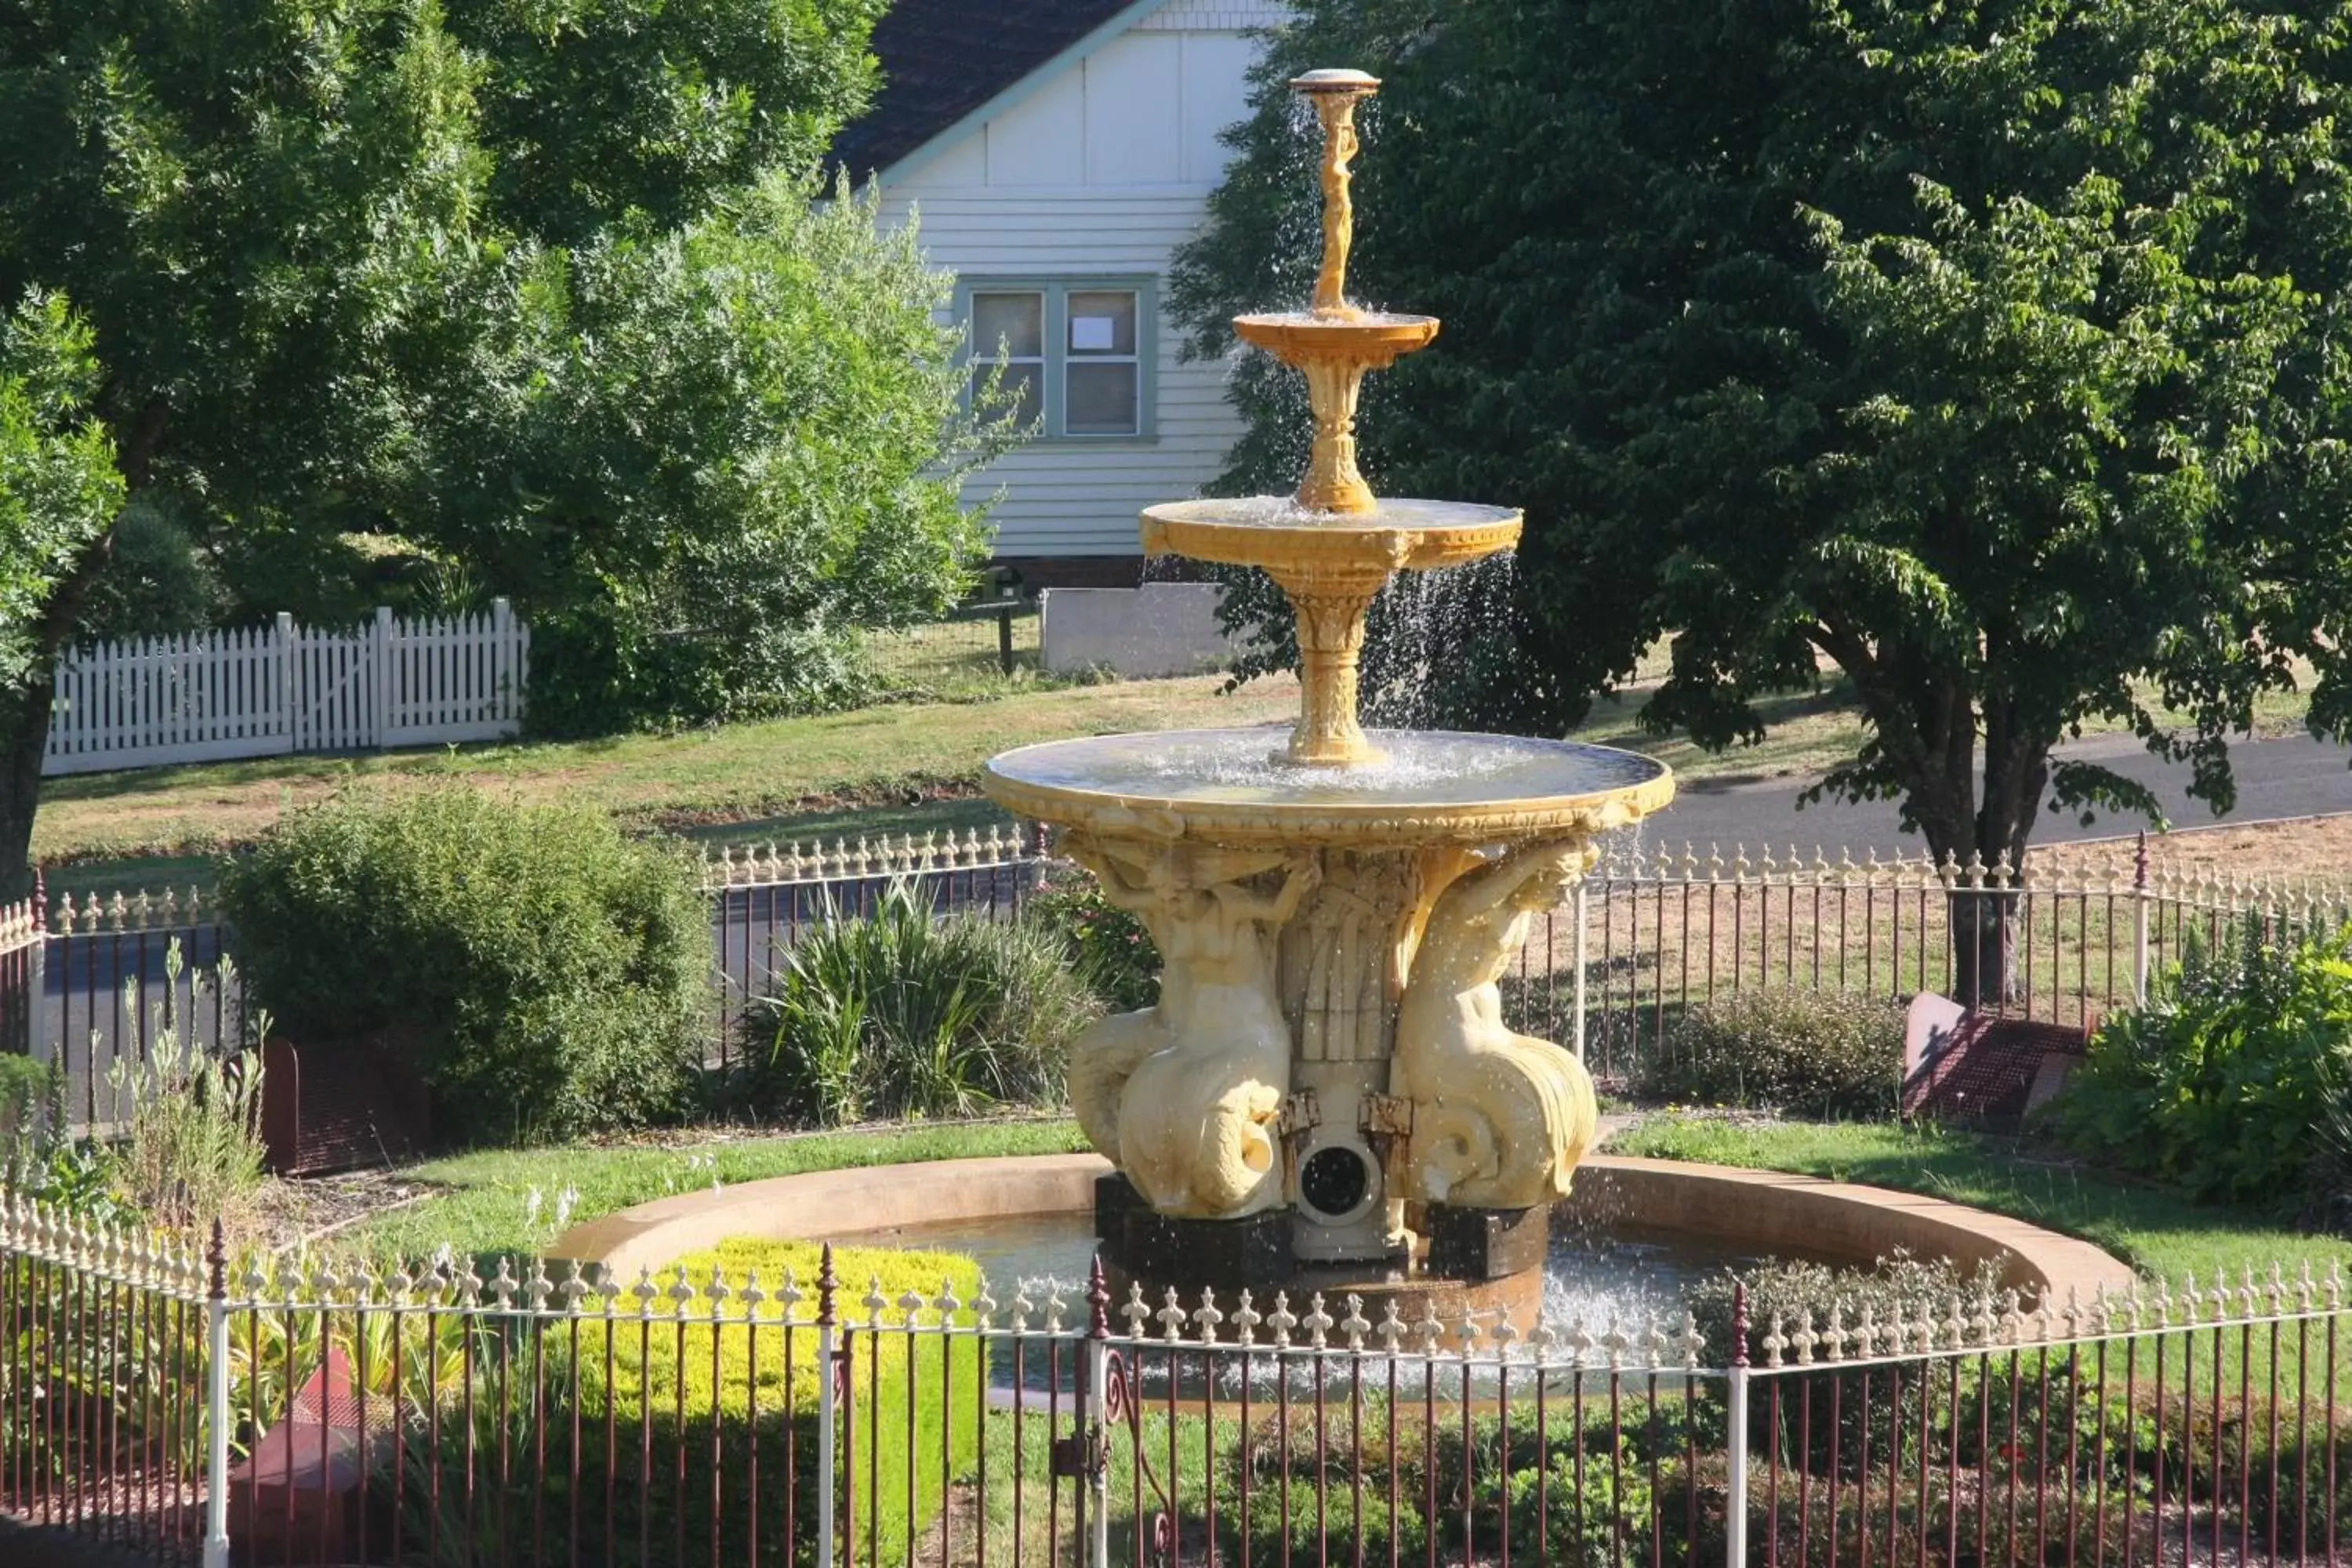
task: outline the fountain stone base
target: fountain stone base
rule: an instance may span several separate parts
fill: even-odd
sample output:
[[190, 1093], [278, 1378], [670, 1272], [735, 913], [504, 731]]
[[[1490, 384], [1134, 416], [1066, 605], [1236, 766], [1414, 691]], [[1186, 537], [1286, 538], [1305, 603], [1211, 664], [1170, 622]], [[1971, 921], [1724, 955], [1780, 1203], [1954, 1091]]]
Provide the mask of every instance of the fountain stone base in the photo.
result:
[[1171, 1289], [1189, 1309], [1205, 1291], [1228, 1316], [1251, 1302], [1263, 1313], [1280, 1297], [1303, 1316], [1318, 1296], [1336, 1317], [1351, 1297], [1375, 1322], [1395, 1303], [1401, 1321], [1415, 1325], [1433, 1321], [1454, 1335], [1465, 1321], [1532, 1322], [1539, 1306], [1552, 1210], [1545, 1206], [1516, 1211], [1481, 1210], [1439, 1205], [1413, 1205], [1407, 1211], [1410, 1244], [1383, 1258], [1319, 1262], [1294, 1250], [1292, 1215], [1280, 1210], [1235, 1220], [1189, 1220], [1158, 1214], [1122, 1173], [1111, 1173], [1095, 1183], [1095, 1229], [1107, 1276], [1116, 1294], [1160, 1310]]

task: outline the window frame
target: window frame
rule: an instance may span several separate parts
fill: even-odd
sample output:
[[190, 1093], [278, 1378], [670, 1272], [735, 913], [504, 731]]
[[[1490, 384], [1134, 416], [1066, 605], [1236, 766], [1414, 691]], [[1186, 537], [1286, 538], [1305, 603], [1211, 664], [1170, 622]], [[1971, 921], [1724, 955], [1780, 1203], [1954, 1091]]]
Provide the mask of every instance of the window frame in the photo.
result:
[[[970, 370], [996, 363], [992, 344], [984, 348], [971, 340], [973, 294], [1033, 293], [1043, 295], [1044, 335], [1043, 419], [1029, 447], [1075, 447], [1157, 444], [1156, 402], [1158, 361], [1156, 274], [971, 275], [959, 276], [953, 301], [957, 323], [964, 334], [968, 406]], [[1137, 426], [1133, 432], [1071, 434], [1066, 429], [1066, 374], [1071, 363], [1125, 363], [1119, 358], [1072, 353], [1068, 347], [1070, 295], [1094, 292], [1132, 292], [1136, 298]]]

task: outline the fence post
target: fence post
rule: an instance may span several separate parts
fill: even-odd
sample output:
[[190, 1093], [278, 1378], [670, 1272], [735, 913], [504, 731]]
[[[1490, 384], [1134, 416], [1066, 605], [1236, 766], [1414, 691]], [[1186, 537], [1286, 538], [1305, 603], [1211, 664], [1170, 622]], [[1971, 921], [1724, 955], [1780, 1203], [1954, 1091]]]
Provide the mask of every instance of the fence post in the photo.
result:
[[817, 1543], [815, 1568], [831, 1568], [835, 1559], [835, 1434], [837, 1380], [843, 1371], [836, 1360], [837, 1319], [836, 1298], [839, 1281], [835, 1269], [833, 1246], [827, 1242], [822, 1249], [818, 1289], [818, 1318], [819, 1422], [817, 1429]]
[[373, 679], [374, 707], [373, 745], [376, 750], [387, 749], [393, 742], [394, 726], [394, 705], [397, 690], [393, 655], [393, 613], [388, 605], [376, 606], [371, 647]]
[[1086, 1568], [1108, 1568], [1110, 1561], [1108, 1496], [1108, 1419], [1109, 1296], [1101, 1257], [1097, 1254], [1091, 1263], [1087, 1294], [1090, 1314], [1083, 1372], [1086, 1382], [1080, 1394], [1085, 1405], [1085, 1473], [1081, 1484], [1079, 1507], [1092, 1509], [1086, 1528]]
[[229, 1383], [230, 1333], [225, 1234], [221, 1221], [215, 1217], [207, 1254], [207, 1345], [205, 1373], [207, 1421], [205, 1459], [205, 1533], [202, 1550], [202, 1568], [229, 1568], [228, 1503], [230, 1394]]
[[303, 706], [296, 630], [292, 616], [288, 612], [276, 613], [274, 627], [279, 658], [278, 709], [287, 753], [301, 751], [300, 731]]
[[53, 1060], [53, 1044], [47, 1034], [46, 955], [49, 939], [47, 932], [47, 897], [44, 868], [35, 866], [31, 911], [32, 939], [27, 949], [27, 965], [25, 1004], [27, 1054], [36, 1061], [47, 1065]]
[[1732, 1351], [1727, 1382], [1727, 1475], [1726, 1545], [1727, 1568], [1745, 1568], [1747, 1555], [1748, 1459], [1746, 1435], [1748, 1394], [1748, 1310], [1745, 1284], [1735, 1284], [1732, 1323]]
[[1588, 947], [1588, 875], [1578, 879], [1574, 889], [1574, 952], [1573, 990], [1574, 1024], [1573, 1028], [1573, 1054], [1580, 1063], [1586, 1057], [1587, 1033], [1586, 1012], [1587, 1008], [1586, 980]]
[[2147, 1002], [2149, 963], [2149, 911], [2151, 893], [2149, 886], [2149, 861], [2146, 831], [2137, 833], [2134, 869], [2135, 949], [2134, 966], [2134, 992], [2136, 1006], [2145, 1007]]
[[500, 723], [520, 719], [521, 701], [509, 599], [502, 596], [494, 598], [491, 606], [493, 682], [489, 713]]

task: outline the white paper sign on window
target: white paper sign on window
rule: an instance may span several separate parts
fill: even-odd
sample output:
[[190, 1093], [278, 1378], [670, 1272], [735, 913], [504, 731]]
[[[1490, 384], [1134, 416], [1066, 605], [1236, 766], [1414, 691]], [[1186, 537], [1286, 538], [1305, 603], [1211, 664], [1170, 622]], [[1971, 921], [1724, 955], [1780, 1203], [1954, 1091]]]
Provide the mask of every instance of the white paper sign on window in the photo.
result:
[[1115, 342], [1115, 321], [1109, 316], [1079, 315], [1073, 317], [1071, 323], [1071, 349], [1079, 352], [1108, 352], [1113, 349]]

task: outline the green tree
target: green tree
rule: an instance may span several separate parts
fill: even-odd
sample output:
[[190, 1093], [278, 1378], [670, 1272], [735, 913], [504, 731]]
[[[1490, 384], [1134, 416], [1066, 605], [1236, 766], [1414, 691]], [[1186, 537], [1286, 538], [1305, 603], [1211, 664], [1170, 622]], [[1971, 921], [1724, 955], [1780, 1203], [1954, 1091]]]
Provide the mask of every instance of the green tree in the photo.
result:
[[873, 89], [875, 67], [866, 45], [885, 0], [450, 0], [445, 9], [452, 35], [488, 62], [481, 104], [484, 139], [497, 156], [488, 188], [502, 222], [550, 244], [580, 245], [632, 212], [669, 228], [697, 218], [713, 192], [750, 184], [769, 169], [813, 167], [840, 124], [862, 109]]
[[43, 637], [42, 620], [60, 582], [85, 549], [104, 533], [119, 509], [121, 486], [108, 433], [88, 411], [100, 377], [88, 327], [73, 317], [62, 297], [35, 293], [0, 322], [0, 681], [14, 679], [32, 661]]
[[912, 233], [879, 236], [870, 197], [813, 204], [805, 179], [782, 170], [715, 201], [703, 216], [674, 231], [629, 223], [573, 251], [547, 251], [502, 275], [510, 295], [497, 312], [518, 329], [474, 395], [439, 405], [415, 509], [420, 532], [515, 601], [533, 624], [532, 726], [545, 732], [592, 732], [627, 724], [687, 724], [841, 703], [855, 689], [855, 631], [935, 618], [960, 596], [985, 539], [980, 518], [961, 507], [959, 475], [1003, 447], [1008, 432], [965, 416], [956, 330], [938, 324], [948, 279], [927, 269]]
[[534, 674], [604, 698], [598, 721], [672, 720], [820, 697], [851, 627], [914, 616], [951, 597], [978, 535], [953, 502], [961, 464], [982, 446], [948, 396], [950, 339], [930, 323], [940, 284], [862, 203], [814, 204], [808, 160], [870, 89], [872, 0], [691, 0], [691, 4], [385, 0], [0, 0], [0, 300], [62, 298], [87, 331], [87, 416], [110, 446], [120, 498], [107, 526], [32, 576], [24, 658], [0, 689], [0, 892], [23, 882], [55, 657], [78, 636], [201, 612], [209, 579], [227, 583], [240, 612], [288, 608], [310, 620], [350, 612], [399, 573], [431, 574], [434, 598], [505, 592], [550, 626]]
[[[1891, 801], [1937, 856], [2018, 858], [2042, 808], [2158, 813], [2145, 789], [2053, 747], [2091, 721], [2118, 721], [2193, 772], [2191, 792], [2224, 810], [2233, 800], [2226, 742], [2304, 657], [2317, 668], [2314, 731], [2352, 731], [2346, 669], [2347, 306], [2352, 304], [2352, 89], [2344, 5], [2293, 3], [2259, 13], [2221, 0], [1998, 0], [1928, 8], [1892, 1], [1762, 0], [1755, 5], [1313, 0], [1271, 53], [1209, 228], [1181, 262], [1175, 304], [1203, 350], [1225, 346], [1224, 315], [1265, 303], [1263, 281], [1312, 198], [1280, 80], [1305, 64], [1358, 64], [1387, 79], [1360, 165], [1360, 293], [1446, 318], [1439, 345], [1388, 373], [1365, 421], [1370, 470], [1389, 491], [1520, 502], [1528, 511], [1507, 671], [1460, 694], [1486, 720], [1541, 731], [1572, 721], [1660, 636], [1673, 636], [1672, 669], [1641, 719], [1718, 748], [1761, 736], [1761, 699], [1844, 672], [1862, 707], [1866, 737], [1817, 793]], [[1286, 387], [1258, 364], [1236, 381], [1251, 426], [1228, 485], [1278, 483]], [[1980, 901], [1958, 899], [1963, 994], [1989, 992], [2008, 944]]]

